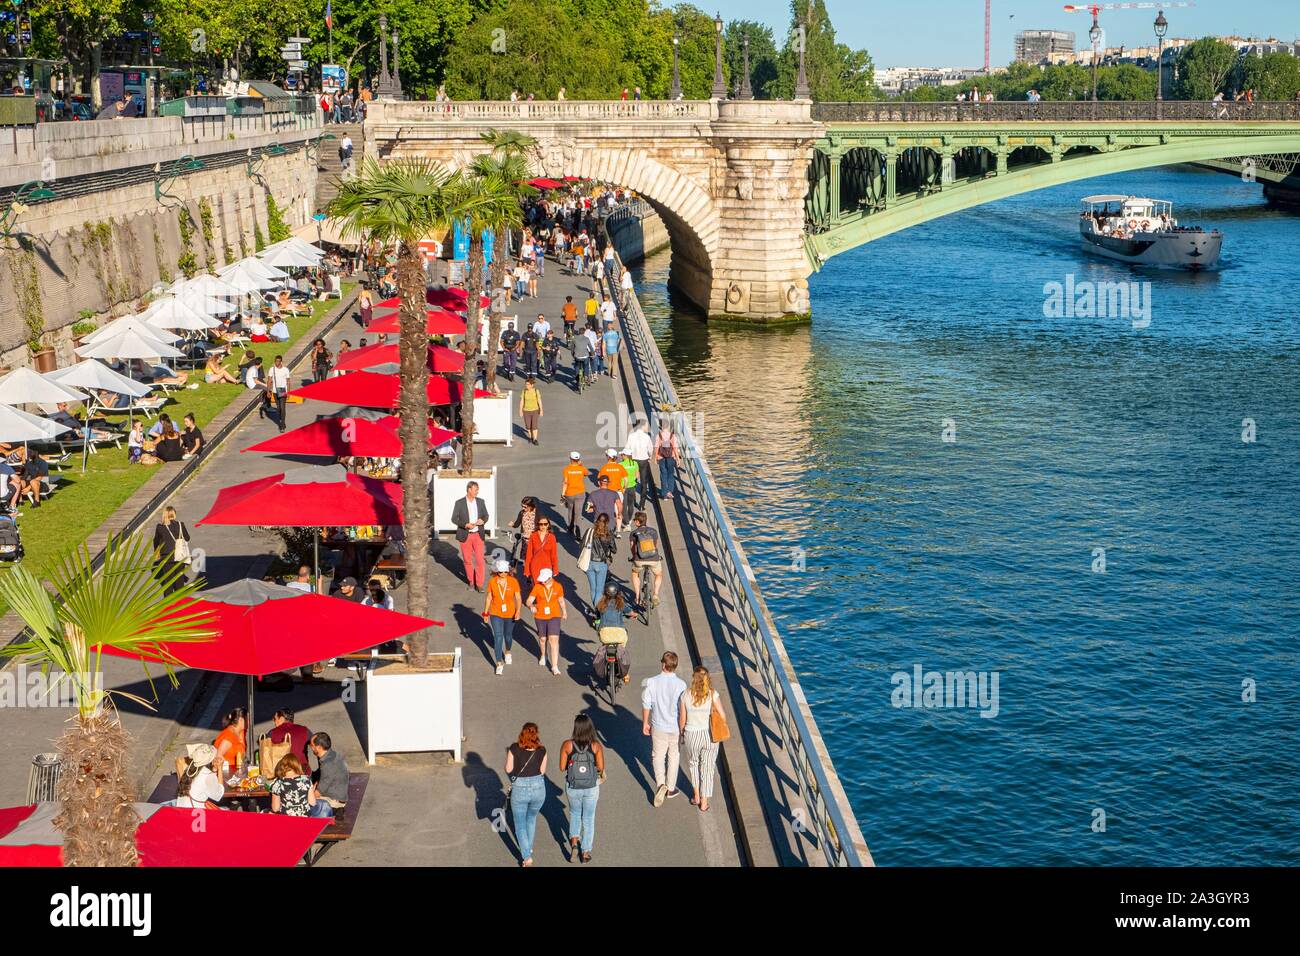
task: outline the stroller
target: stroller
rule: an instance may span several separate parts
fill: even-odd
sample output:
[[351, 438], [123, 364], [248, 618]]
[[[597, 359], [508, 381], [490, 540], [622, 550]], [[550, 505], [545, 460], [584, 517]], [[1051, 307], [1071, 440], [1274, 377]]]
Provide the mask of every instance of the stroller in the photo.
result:
[[24, 555], [24, 551], [18, 526], [16, 516], [4, 513], [0, 518], [0, 561], [10, 561], [15, 562], [21, 560]]

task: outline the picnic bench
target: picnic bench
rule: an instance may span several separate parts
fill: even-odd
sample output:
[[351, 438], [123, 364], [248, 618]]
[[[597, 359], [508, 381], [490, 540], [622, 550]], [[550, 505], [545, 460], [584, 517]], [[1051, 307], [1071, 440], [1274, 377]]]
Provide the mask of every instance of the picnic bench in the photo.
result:
[[[368, 772], [351, 772], [349, 776], [347, 803], [344, 807], [335, 811], [335, 815], [309, 848], [303, 859], [306, 866], [313, 866], [329, 848], [351, 838], [358, 819], [370, 776]], [[176, 800], [177, 780], [175, 773], [162, 776], [146, 802], [161, 804]], [[264, 795], [265, 791], [250, 792], [226, 788], [226, 798], [254, 798]]]

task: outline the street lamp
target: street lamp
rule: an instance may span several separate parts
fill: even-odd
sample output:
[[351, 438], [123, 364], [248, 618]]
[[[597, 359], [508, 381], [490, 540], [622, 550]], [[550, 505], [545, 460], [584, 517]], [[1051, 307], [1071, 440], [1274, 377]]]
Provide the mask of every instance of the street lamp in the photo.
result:
[[1168, 23], [1161, 9], [1158, 14], [1154, 23], [1154, 31], [1158, 41], [1157, 70], [1157, 103], [1163, 99], [1162, 90], [1163, 62], [1163, 40], [1168, 30]]
[[1089, 31], [1089, 36], [1092, 46], [1093, 55], [1092, 72], [1092, 100], [1095, 104], [1097, 100], [1097, 78], [1098, 56], [1098, 42], [1101, 35], [1101, 30], [1094, 14], [1093, 23]]
[[680, 38], [676, 28], [672, 38], [673, 52], [673, 72], [672, 85], [669, 96], [670, 100], [676, 101], [682, 99], [683, 93], [680, 82], [679, 69], [679, 46]]
[[722, 33], [724, 25], [719, 11], [715, 18], [715, 73], [711, 95], [715, 99], [727, 99], [728, 93], [722, 67]]
[[741, 100], [753, 100], [754, 98], [749, 76], [750, 71], [749, 64], [749, 39], [746, 31], [742, 34], [743, 56], [743, 69], [741, 81], [738, 85], [737, 98]]

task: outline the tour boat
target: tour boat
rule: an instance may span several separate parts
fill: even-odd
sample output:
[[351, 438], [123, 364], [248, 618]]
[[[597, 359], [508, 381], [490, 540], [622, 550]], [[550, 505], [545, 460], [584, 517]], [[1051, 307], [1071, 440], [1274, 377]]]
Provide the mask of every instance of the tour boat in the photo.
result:
[[1106, 257], [1135, 264], [1197, 271], [1214, 268], [1219, 260], [1223, 236], [1218, 230], [1207, 231], [1200, 227], [1180, 226], [1172, 213], [1172, 205], [1169, 201], [1122, 195], [1096, 195], [1083, 198], [1080, 219], [1080, 232], [1086, 249]]

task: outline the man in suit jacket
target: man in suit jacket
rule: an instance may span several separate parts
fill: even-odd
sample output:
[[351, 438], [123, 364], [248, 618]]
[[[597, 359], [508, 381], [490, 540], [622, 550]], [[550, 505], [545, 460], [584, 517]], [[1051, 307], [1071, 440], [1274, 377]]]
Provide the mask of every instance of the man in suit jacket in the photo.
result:
[[477, 591], [483, 591], [486, 579], [484, 531], [489, 515], [485, 503], [478, 498], [479, 484], [471, 480], [466, 487], [466, 495], [454, 503], [451, 519], [456, 528], [456, 535], [463, 562], [467, 584]]

